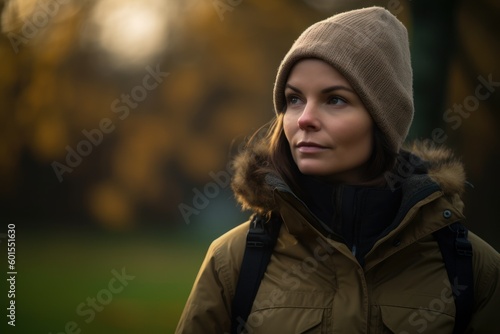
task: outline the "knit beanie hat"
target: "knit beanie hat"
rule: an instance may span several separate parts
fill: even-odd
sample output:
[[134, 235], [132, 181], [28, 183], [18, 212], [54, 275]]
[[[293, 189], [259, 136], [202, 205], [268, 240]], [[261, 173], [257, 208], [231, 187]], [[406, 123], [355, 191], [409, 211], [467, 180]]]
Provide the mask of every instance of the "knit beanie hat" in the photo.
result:
[[338, 14], [312, 25], [300, 35], [284, 58], [278, 70], [274, 88], [274, 107], [277, 114], [285, 111], [286, 103], [284, 92], [290, 71], [297, 62], [306, 58], [316, 58], [327, 62], [343, 75], [355, 90], [376, 124], [387, 138], [391, 148], [397, 153], [406, 137], [413, 117], [412, 72], [407, 31], [403, 24], [387, 10], [381, 7], [370, 7]]

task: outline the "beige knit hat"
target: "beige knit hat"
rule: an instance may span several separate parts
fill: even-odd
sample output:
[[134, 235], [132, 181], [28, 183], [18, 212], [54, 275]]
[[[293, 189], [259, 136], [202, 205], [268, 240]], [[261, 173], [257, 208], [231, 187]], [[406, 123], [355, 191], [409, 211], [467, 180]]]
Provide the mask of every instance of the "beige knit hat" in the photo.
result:
[[284, 112], [286, 105], [284, 93], [286, 82], [291, 69], [299, 60], [307, 58], [318, 58], [330, 64], [346, 78], [355, 90], [394, 151], [398, 152], [407, 135], [414, 114], [412, 87], [412, 72], [407, 31], [403, 24], [387, 10], [381, 7], [370, 7], [338, 14], [313, 25], [303, 32], [292, 46], [279, 67], [274, 88], [274, 105], [276, 113]]

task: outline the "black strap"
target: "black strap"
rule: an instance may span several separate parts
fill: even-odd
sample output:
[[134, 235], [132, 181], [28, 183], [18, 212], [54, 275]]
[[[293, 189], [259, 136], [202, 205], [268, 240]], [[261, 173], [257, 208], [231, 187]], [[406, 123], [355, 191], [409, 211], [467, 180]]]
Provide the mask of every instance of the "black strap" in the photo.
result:
[[439, 245], [443, 258], [454, 297], [456, 310], [455, 322], [453, 334], [464, 333], [470, 321], [473, 312], [474, 298], [474, 285], [472, 255], [472, 246], [467, 237], [468, 231], [466, 227], [458, 221], [435, 232], [434, 235]]
[[247, 237], [245, 251], [239, 275], [234, 298], [232, 303], [231, 324], [231, 333], [238, 334], [242, 332], [245, 328], [246, 322], [251, 310], [255, 298], [273, 251], [279, 232], [281, 225], [281, 220], [273, 216], [267, 224], [266, 217], [259, 215], [254, 215], [251, 222]]

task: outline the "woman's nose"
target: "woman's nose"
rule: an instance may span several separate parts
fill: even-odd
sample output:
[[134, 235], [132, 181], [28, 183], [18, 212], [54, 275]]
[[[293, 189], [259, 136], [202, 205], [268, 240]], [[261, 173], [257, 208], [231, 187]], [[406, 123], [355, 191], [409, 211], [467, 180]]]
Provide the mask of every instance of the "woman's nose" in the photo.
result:
[[302, 113], [299, 117], [297, 122], [300, 129], [305, 130], [316, 131], [320, 129], [321, 125], [320, 121], [318, 117], [318, 108], [312, 103], [307, 103]]

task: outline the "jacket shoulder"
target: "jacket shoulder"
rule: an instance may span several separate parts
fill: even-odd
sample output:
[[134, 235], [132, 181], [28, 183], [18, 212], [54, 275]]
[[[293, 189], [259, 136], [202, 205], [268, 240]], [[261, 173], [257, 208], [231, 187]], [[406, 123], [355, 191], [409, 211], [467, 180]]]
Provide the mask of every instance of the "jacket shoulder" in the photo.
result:
[[207, 253], [207, 258], [212, 258], [214, 268], [217, 272], [220, 278], [225, 284], [230, 296], [234, 296], [235, 289], [246, 245], [246, 237], [250, 225], [250, 220], [233, 228], [212, 242]]
[[[472, 245], [473, 253], [473, 263], [475, 278], [486, 280], [496, 271], [500, 271], [500, 255], [494, 248], [481, 238], [472, 232], [469, 231], [468, 237]], [[476, 287], [480, 289], [484, 286], [478, 286], [477, 287], [478, 283], [476, 283]]]
[[473, 253], [474, 286], [475, 304], [475, 311], [472, 317], [468, 332], [479, 332], [483, 333], [495, 332], [498, 328], [498, 311], [500, 308], [500, 254], [486, 242], [475, 234], [469, 231], [469, 239], [472, 245]]

